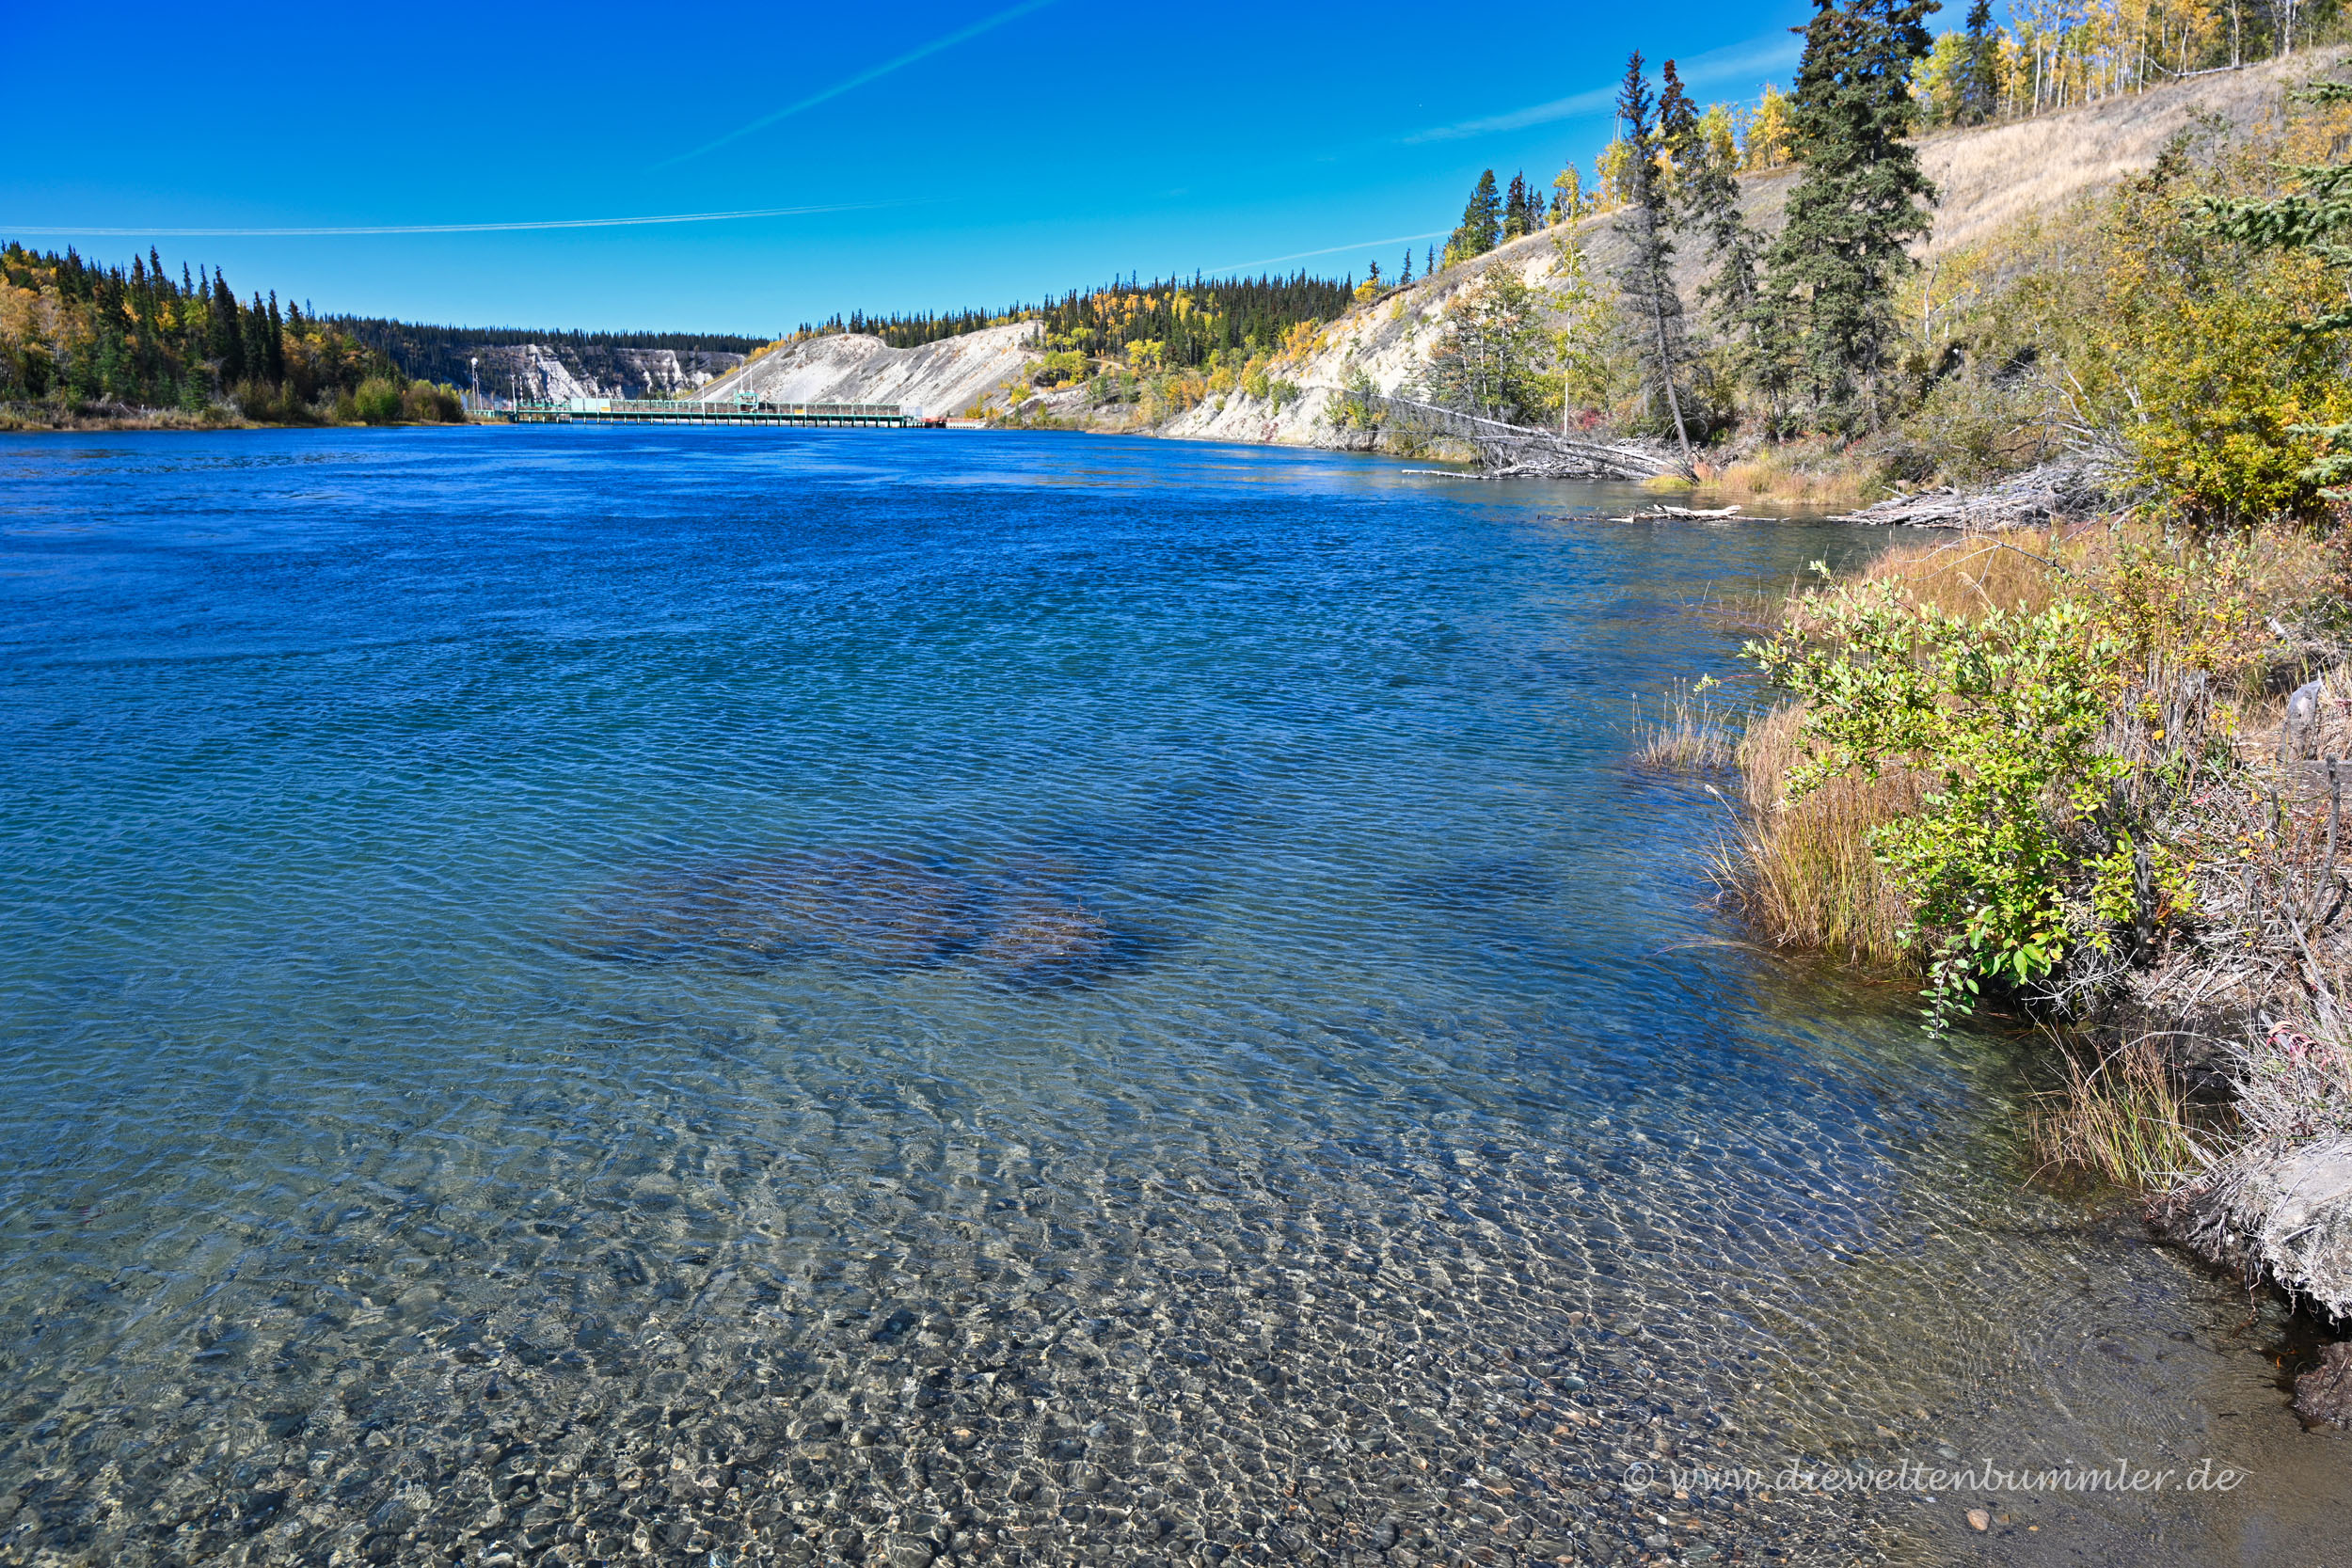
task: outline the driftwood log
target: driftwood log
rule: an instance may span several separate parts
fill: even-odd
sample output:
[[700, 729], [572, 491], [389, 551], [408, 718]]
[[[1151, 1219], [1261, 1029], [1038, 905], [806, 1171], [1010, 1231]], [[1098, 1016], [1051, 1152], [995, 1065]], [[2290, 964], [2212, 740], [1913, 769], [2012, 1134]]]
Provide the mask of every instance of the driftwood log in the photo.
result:
[[1641, 443], [1588, 441], [1546, 429], [1519, 426], [1412, 399], [1373, 394], [1363, 399], [1379, 410], [1385, 423], [1401, 430], [1464, 440], [1475, 450], [1483, 477], [1643, 480], [1685, 472], [1678, 459]]
[[2071, 456], [2043, 465], [1986, 488], [1965, 492], [1947, 486], [1887, 500], [1829, 519], [1880, 526], [1940, 527], [1986, 531], [2046, 522], [2098, 510], [2106, 500], [2104, 465], [2087, 456]]
[[1741, 507], [1738, 504], [1709, 509], [1696, 509], [1662, 504], [1654, 505], [1619, 516], [1618, 521], [1639, 521], [1678, 519], [1718, 520], [1730, 518], [1740, 513]]

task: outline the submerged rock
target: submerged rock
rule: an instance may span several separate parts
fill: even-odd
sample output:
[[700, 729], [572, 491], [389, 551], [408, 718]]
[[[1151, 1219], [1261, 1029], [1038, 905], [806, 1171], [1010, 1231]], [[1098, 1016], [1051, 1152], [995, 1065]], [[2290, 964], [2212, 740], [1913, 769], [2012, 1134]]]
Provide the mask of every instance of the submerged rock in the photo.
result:
[[898, 970], [965, 960], [1000, 979], [1025, 986], [1068, 983], [1098, 973], [1114, 956], [1114, 933], [1107, 920], [1076, 898], [1027, 877], [975, 879], [905, 856], [864, 851], [751, 855], [716, 859], [634, 878], [593, 900], [572, 944], [597, 958], [625, 962], [728, 965], [820, 958], [865, 968]]
[[1112, 955], [1112, 932], [1107, 923], [1094, 911], [1075, 902], [1057, 898], [1029, 896], [1015, 899], [997, 910], [988, 936], [973, 953], [974, 961], [1005, 978], [1028, 985], [1079, 979], [1100, 968]]
[[968, 883], [907, 858], [869, 852], [739, 857], [657, 874], [625, 884], [596, 904], [587, 947], [604, 957], [652, 962], [723, 961], [827, 956], [879, 968], [905, 968], [944, 961], [982, 938], [983, 899]]
[[2329, 1422], [2352, 1430], [2352, 1341], [2338, 1341], [2323, 1348], [2319, 1366], [2299, 1375], [2296, 1381], [2296, 1409], [2306, 1420]]

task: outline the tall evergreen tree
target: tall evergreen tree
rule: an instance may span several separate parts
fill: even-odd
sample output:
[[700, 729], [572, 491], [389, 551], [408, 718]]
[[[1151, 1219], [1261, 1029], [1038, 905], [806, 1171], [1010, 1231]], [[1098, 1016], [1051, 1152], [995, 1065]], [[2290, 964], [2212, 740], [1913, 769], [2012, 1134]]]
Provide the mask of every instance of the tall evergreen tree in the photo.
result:
[[215, 272], [212, 278], [213, 296], [210, 317], [210, 355], [218, 363], [220, 378], [224, 386], [232, 387], [246, 377], [246, 365], [244, 349], [245, 335], [240, 319], [239, 309], [233, 294], [219, 273]]
[[1629, 149], [1626, 178], [1628, 257], [1616, 277], [1637, 327], [1640, 356], [1663, 397], [1687, 468], [1693, 459], [1677, 385], [1686, 355], [1682, 304], [1671, 276], [1672, 245], [1666, 231], [1669, 214], [1658, 169], [1658, 134], [1652, 118], [1653, 99], [1643, 72], [1644, 59], [1637, 50], [1630, 56], [1616, 104], [1621, 138]]
[[261, 295], [257, 290], [252, 296], [250, 306], [244, 310], [241, 324], [244, 330], [244, 356], [246, 375], [259, 379], [266, 379], [268, 374], [268, 317]]
[[1698, 110], [1682, 84], [1673, 59], [1662, 62], [1657, 110], [1658, 144], [1675, 172], [1677, 185], [1684, 168], [1701, 140]]
[[1960, 97], [1961, 124], [1979, 124], [1993, 119], [1998, 108], [1998, 35], [1993, 22], [1989, 0], [1975, 0], [1965, 19], [1965, 40]]
[[1896, 335], [1891, 300], [1896, 281], [1915, 266], [1904, 246], [1929, 230], [1929, 215], [1919, 203], [1935, 194], [1905, 138], [1916, 109], [1909, 86], [1914, 66], [1932, 45], [1923, 23], [1935, 0], [1817, 0], [1797, 76], [1791, 117], [1803, 175], [1788, 199], [1785, 225], [1767, 251], [1758, 333], [1779, 364], [1758, 367], [1767, 390], [1794, 388], [1830, 428], [1875, 427], [1883, 417], [1880, 379]]
[[268, 377], [273, 383], [282, 383], [287, 375], [283, 346], [283, 322], [274, 289], [269, 295], [265, 341], [265, 359]]
[[1756, 293], [1756, 271], [1761, 239], [1742, 214], [1736, 154], [1705, 134], [1693, 104], [1683, 90], [1673, 61], [1668, 60], [1661, 73], [1665, 86], [1661, 107], [1661, 133], [1677, 161], [1676, 228], [1712, 259], [1712, 271], [1698, 292], [1714, 325], [1733, 343], [1743, 369], [1750, 355]]
[[1495, 248], [1501, 238], [1501, 200], [1493, 170], [1489, 168], [1482, 173], [1466, 205], [1461, 222], [1449, 241], [1448, 253], [1452, 260], [1465, 260], [1487, 253]]
[[1399, 277], [1399, 287], [1407, 286], [1414, 281], [1410, 249], [1408, 245], [1405, 253]]

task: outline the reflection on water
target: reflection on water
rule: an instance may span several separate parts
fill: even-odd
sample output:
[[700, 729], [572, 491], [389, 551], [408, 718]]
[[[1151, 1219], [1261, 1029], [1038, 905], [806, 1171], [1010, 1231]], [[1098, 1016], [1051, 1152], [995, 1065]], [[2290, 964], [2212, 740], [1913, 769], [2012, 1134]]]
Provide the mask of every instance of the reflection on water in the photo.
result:
[[[2022, 1185], [2011, 1046], [1920, 1039], [1904, 996], [1751, 954], [1707, 910], [1692, 866], [1712, 828], [1705, 794], [1621, 766], [1627, 699], [1729, 661], [1680, 602], [1873, 542], [1815, 526], [1636, 530], [1584, 518], [1591, 490], [1436, 487], [1347, 458], [1132, 443], [776, 432], [461, 431], [0, 443], [0, 632], [9, 741], [1, 756], [0, 1558], [48, 1562], [1857, 1561], [2296, 1562], [2343, 1557], [2344, 1441], [2298, 1431], [2263, 1357], [2278, 1327], [2122, 1220]], [[2015, 1498], [1978, 1534], [1960, 1497], [1645, 1490], [1629, 1466], [1935, 1463], [1945, 1452], [2010, 1462], [2211, 1456], [2259, 1473], [2228, 1497]]]

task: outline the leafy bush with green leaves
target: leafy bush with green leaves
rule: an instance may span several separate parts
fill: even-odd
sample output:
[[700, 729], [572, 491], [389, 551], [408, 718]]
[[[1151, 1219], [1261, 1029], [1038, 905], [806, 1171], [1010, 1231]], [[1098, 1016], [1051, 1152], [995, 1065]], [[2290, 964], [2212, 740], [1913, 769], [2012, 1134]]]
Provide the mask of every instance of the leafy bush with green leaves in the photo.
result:
[[2017, 987], [2050, 974], [2075, 942], [2106, 943], [2107, 929], [2135, 911], [2143, 854], [2110, 809], [2128, 763], [2101, 750], [2100, 740], [2121, 691], [2116, 645], [2087, 603], [2062, 597], [2040, 611], [1993, 610], [1973, 617], [1907, 600], [1891, 582], [1837, 588], [1812, 600], [1812, 620], [1746, 652], [1766, 673], [1807, 702], [1808, 757], [1790, 773], [1789, 795], [1800, 798], [1831, 778], [1904, 767], [1930, 782], [1917, 809], [1872, 831], [1870, 845], [1914, 903], [1912, 937], [1929, 952], [1929, 1017], [1938, 1026], [1967, 1006], [1983, 977]]
[[1093, 372], [1092, 363], [1084, 354], [1071, 349], [1056, 349], [1041, 356], [1031, 368], [1029, 379], [1032, 385], [1041, 388], [1057, 388], [1085, 382]]
[[396, 423], [401, 418], [403, 388], [388, 378], [373, 376], [362, 381], [353, 393], [354, 414], [358, 420], [370, 424]]
[[1378, 430], [1381, 420], [1378, 388], [1369, 373], [1360, 366], [1351, 365], [1339, 389], [1328, 403], [1326, 418], [1335, 430]]

